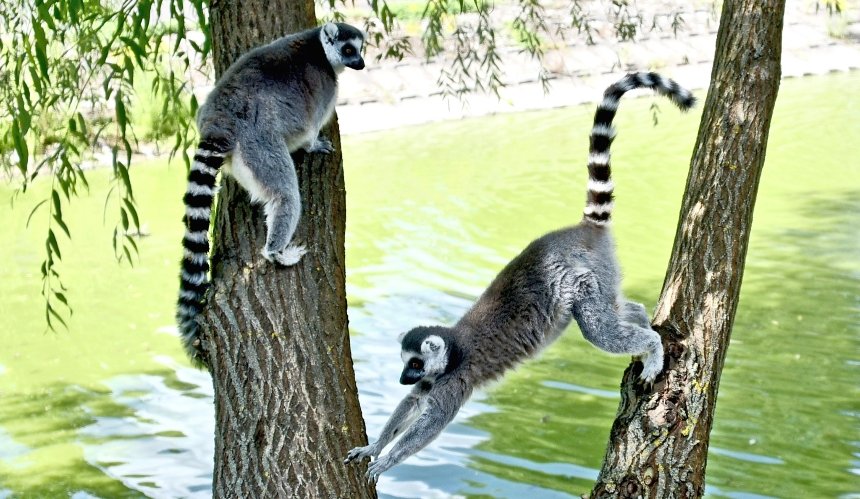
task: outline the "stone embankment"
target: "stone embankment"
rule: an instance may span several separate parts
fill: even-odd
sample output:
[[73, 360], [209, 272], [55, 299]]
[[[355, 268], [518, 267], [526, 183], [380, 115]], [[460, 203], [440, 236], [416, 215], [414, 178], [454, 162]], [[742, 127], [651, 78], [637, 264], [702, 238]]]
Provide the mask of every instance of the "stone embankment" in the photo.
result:
[[[511, 43], [504, 44], [500, 49], [503, 87], [498, 98], [494, 95], [472, 93], [462, 100], [442, 94], [437, 83], [440, 73], [449, 63], [444, 60], [426, 60], [412, 56], [398, 63], [387, 61], [369, 64], [365, 72], [345, 71], [341, 76], [338, 115], [342, 133], [352, 134], [446, 120], [500, 113], [561, 107], [596, 101], [605, 87], [627, 71], [654, 70], [674, 78], [690, 89], [706, 89], [709, 83], [718, 26], [717, 14], [709, 10], [693, 10], [687, 7], [682, 28], [676, 34], [672, 32], [670, 16], [655, 13], [648, 18], [656, 20], [658, 29], [643, 34], [632, 42], [618, 42], [608, 19], [597, 19], [594, 44], [586, 44], [582, 38], [559, 44], [544, 57], [544, 67], [551, 74], [550, 89], [545, 93], [538, 76], [542, 66]], [[789, 0], [786, 11], [783, 45], [782, 75], [788, 78], [860, 69], [860, 8], [835, 16], [815, 10], [814, 2]], [[559, 20], [563, 21], [564, 13], [557, 12]]]

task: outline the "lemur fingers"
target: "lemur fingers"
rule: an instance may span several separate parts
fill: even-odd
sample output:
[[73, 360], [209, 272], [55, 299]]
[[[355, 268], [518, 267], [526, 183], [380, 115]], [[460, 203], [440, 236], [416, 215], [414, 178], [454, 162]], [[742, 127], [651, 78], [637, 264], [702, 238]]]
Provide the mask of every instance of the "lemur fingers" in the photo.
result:
[[356, 447], [352, 449], [348, 452], [347, 456], [344, 460], [344, 464], [347, 464], [355, 460], [360, 460], [366, 457], [377, 457], [380, 452], [376, 450], [376, 446], [372, 444], [361, 447]]
[[389, 469], [395, 464], [396, 464], [389, 454], [377, 459], [370, 464], [365, 475], [370, 483], [376, 482], [381, 474]]
[[654, 382], [657, 376], [662, 372], [664, 359], [662, 349], [649, 353], [644, 354], [639, 358], [643, 365], [643, 369], [639, 376], [640, 380], [644, 383], [650, 385]]

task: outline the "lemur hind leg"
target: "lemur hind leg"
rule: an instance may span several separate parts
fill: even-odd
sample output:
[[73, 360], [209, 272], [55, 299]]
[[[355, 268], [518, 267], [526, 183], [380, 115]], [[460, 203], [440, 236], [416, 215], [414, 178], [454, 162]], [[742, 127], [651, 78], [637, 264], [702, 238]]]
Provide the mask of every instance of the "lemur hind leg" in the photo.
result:
[[648, 326], [644, 307], [634, 302], [630, 305], [625, 304], [620, 314], [616, 309], [615, 297], [607, 297], [601, 294], [596, 274], [588, 271], [577, 272], [573, 279], [574, 290], [571, 310], [585, 338], [594, 345], [609, 353], [634, 355], [639, 357], [644, 367], [639, 377], [646, 383], [651, 383], [663, 369], [663, 351], [660, 336]]
[[267, 231], [266, 244], [261, 254], [268, 260], [286, 266], [295, 265], [307, 251], [302, 245], [291, 244], [301, 213], [301, 200], [295, 167], [283, 138], [259, 133], [250, 140], [242, 142], [238, 151], [241, 156], [241, 161], [252, 178], [252, 182], [239, 182], [256, 184], [257, 191], [246, 186], [253, 199], [264, 203]]
[[266, 244], [262, 252], [263, 256], [268, 260], [287, 266], [295, 265], [307, 251], [303, 245], [289, 244], [298, 224], [300, 209], [300, 201], [297, 191], [294, 196], [289, 193], [281, 192], [265, 205], [267, 232]]

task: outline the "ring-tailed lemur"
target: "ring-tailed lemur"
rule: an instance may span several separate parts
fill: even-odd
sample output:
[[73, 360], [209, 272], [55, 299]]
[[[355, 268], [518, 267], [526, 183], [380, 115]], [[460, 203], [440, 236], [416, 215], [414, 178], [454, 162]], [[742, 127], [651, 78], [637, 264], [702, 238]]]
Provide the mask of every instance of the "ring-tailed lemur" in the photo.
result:
[[629, 74], [609, 87], [597, 109], [590, 138], [587, 197], [583, 219], [578, 225], [549, 233], [531, 243], [524, 251], [505, 267], [467, 313], [452, 327], [416, 327], [401, 337], [403, 366], [400, 383], [417, 385], [397, 407], [374, 444], [349, 450], [345, 463], [368, 456], [376, 458], [392, 439], [402, 436], [391, 452], [370, 464], [367, 474], [371, 480], [431, 442], [455, 416], [475, 388], [502, 376], [504, 372], [548, 345], [575, 319], [586, 339], [607, 352], [639, 356], [643, 366], [640, 378], [647, 383], [652, 383], [663, 368], [663, 350], [660, 337], [652, 328], [644, 305], [624, 299], [620, 289], [620, 271], [609, 226], [614, 185], [610, 179], [609, 148], [614, 136], [612, 124], [620, 98], [626, 92], [637, 87], [648, 87], [669, 98], [684, 111], [696, 102], [691, 93], [670, 80], [653, 73]]
[[183, 240], [184, 254], [182, 261], [177, 320], [186, 351], [196, 364], [203, 363], [197, 318], [200, 313], [208, 284], [210, 211], [216, 190], [216, 175], [226, 158], [232, 159], [229, 171], [248, 192], [252, 201], [265, 204], [267, 236], [262, 254], [267, 260], [287, 266], [297, 263], [306, 251], [303, 246], [290, 244], [299, 220], [301, 206], [296, 171], [290, 153], [302, 148], [310, 152], [331, 153], [333, 149], [330, 141], [319, 135], [320, 129], [332, 118], [337, 94], [337, 75], [346, 67], [358, 70], [365, 68], [361, 52], [364, 39], [362, 32], [347, 23], [328, 23], [323, 26], [286, 36], [266, 45], [250, 50], [226, 70], [199, 111], [197, 121], [201, 137], [188, 177], [188, 186], [184, 199], [186, 232]]

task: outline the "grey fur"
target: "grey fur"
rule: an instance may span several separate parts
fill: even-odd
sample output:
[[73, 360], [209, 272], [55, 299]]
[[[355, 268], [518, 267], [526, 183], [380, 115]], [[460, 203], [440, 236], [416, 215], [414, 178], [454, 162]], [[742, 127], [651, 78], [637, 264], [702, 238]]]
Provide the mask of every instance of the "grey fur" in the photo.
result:
[[360, 30], [344, 23], [329, 23], [324, 26], [289, 35], [248, 52], [227, 69], [201, 107], [197, 119], [201, 139], [191, 168], [186, 196], [186, 235], [177, 319], [187, 352], [196, 363], [202, 363], [198, 318], [208, 284], [208, 233], [217, 172], [226, 159], [231, 159], [229, 171], [248, 192], [252, 200], [265, 205], [267, 237], [262, 253], [267, 260], [287, 266], [297, 263], [305, 252], [305, 247], [291, 243], [302, 211], [295, 166], [290, 154], [302, 148], [309, 152], [328, 153], [334, 151], [331, 142], [318, 134], [332, 117], [337, 95], [337, 74], [347, 67], [359, 70], [365, 68], [361, 53], [364, 37]]
[[[383, 472], [430, 443], [453, 418], [474, 389], [500, 377], [508, 370], [556, 340], [572, 320], [576, 320], [585, 338], [600, 349], [612, 353], [638, 356], [643, 366], [640, 377], [644, 383], [652, 383], [663, 368], [663, 350], [660, 336], [652, 329], [644, 305], [625, 299], [621, 292], [621, 276], [613, 238], [608, 225], [611, 208], [596, 215], [588, 210], [578, 225], [549, 233], [534, 241], [504, 268], [466, 314], [452, 327], [418, 327], [407, 333], [401, 340], [405, 365], [401, 383], [418, 383], [418, 387], [401, 403], [386, 425], [378, 441], [370, 445], [351, 449], [344, 462], [380, 454], [384, 446], [400, 432], [404, 434], [389, 454], [378, 458], [368, 467], [368, 479], [375, 480]], [[589, 167], [592, 184], [604, 182], [589, 193], [587, 202], [593, 205], [608, 204], [611, 200], [604, 187], [609, 180], [609, 142], [605, 137], [612, 135], [611, 122], [618, 99], [625, 91], [638, 87], [650, 87], [671, 98], [684, 110], [695, 102], [687, 90], [655, 74], [636, 73], [628, 76], [609, 87], [595, 117], [590, 158]], [[445, 347], [436, 350], [425, 348], [426, 341], [440, 337]], [[421, 414], [412, 422], [415, 407], [423, 407]], [[443, 363], [438, 364], [437, 351], [446, 356]], [[438, 365], [432, 372], [423, 366]]]
[[[219, 81], [198, 114], [198, 123], [202, 137], [212, 136], [228, 138], [235, 143], [232, 170], [242, 186], [251, 193], [254, 200], [267, 205], [267, 239], [263, 254], [268, 260], [287, 265], [295, 264], [299, 259], [283, 257], [297, 226], [301, 208], [295, 168], [290, 153], [300, 149], [310, 152], [332, 152], [330, 140], [319, 136], [320, 129], [332, 118], [337, 92], [337, 75], [346, 65], [360, 70], [364, 65], [361, 55], [363, 37], [360, 31], [348, 25], [330, 23], [324, 26], [285, 37], [249, 52], [228, 69]], [[351, 46], [355, 57], [345, 58], [340, 51], [347, 46]], [[247, 168], [248, 172], [238, 172], [237, 168]]]

